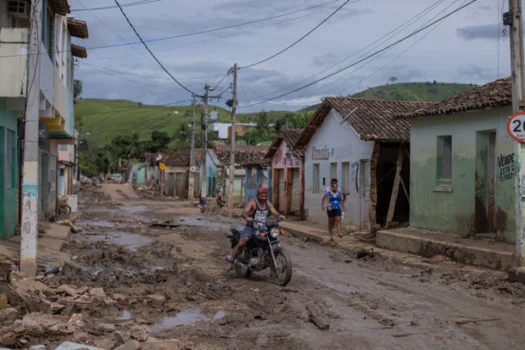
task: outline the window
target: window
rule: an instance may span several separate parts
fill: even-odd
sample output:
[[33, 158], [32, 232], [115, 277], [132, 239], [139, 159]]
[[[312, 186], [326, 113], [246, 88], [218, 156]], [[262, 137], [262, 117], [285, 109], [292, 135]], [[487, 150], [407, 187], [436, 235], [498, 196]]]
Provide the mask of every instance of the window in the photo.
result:
[[437, 158], [438, 162], [437, 167], [437, 186], [450, 186], [452, 178], [452, 136], [438, 136], [438, 154]]
[[46, 19], [46, 47], [48, 52], [49, 58], [50, 58], [52, 62], [54, 58], [54, 50], [53, 50], [55, 39], [55, 18], [49, 7], [48, 8], [46, 14], [47, 14]]
[[342, 191], [345, 193], [350, 193], [350, 163], [345, 161], [342, 165], [342, 181], [341, 183], [342, 187]]
[[312, 191], [313, 193], [317, 193], [320, 192], [320, 173], [319, 164], [314, 164], [313, 167], [313, 176]]
[[335, 178], [336, 180], [337, 178], [337, 163], [331, 163], [330, 166], [330, 181]]
[[58, 150], [61, 151], [67, 151], [67, 145], [65, 144], [59, 144], [58, 146]]
[[16, 152], [14, 133], [13, 131], [8, 130], [6, 137], [6, 151], [7, 149], [6, 156], [7, 154], [6, 161], [6, 165], [5, 167], [6, 171], [5, 176], [6, 180], [5, 185], [6, 183], [6, 188], [14, 188], [16, 181], [15, 177], [16, 175], [16, 166], [15, 162], [16, 158], [15, 150]]
[[8, 13], [9, 15], [23, 18], [27, 18], [28, 16], [28, 10], [29, 4], [28, 0], [9, 0], [8, 3]]

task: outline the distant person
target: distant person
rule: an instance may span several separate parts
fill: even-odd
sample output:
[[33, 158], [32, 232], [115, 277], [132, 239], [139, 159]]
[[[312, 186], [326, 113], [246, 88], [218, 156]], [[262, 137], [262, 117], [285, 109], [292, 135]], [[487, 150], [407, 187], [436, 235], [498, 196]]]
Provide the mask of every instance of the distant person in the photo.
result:
[[217, 198], [216, 196], [218, 206], [221, 208], [226, 204], [225, 200], [224, 199], [224, 195], [221, 189], [219, 189], [217, 193]]
[[342, 238], [341, 231], [341, 220], [342, 214], [345, 210], [344, 206], [343, 195], [339, 188], [337, 179], [331, 179], [331, 187], [329, 191], [324, 195], [322, 202], [322, 210], [325, 211], [325, 202], [328, 201], [327, 213], [328, 217], [328, 227], [330, 236], [330, 240], [333, 241], [333, 230], [336, 226], [338, 236]]

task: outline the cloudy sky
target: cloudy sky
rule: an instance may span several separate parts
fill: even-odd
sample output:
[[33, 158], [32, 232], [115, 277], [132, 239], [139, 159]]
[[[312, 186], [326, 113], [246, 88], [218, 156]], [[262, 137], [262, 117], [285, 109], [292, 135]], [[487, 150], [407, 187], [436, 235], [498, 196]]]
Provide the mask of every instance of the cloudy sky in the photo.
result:
[[[312, 34], [292, 48], [272, 59], [252, 67], [243, 68], [277, 53], [304, 35], [343, 4], [346, 0], [160, 0], [145, 4], [123, 8], [145, 41], [197, 32], [278, 16], [273, 19], [202, 34], [149, 42], [149, 46], [170, 73], [195, 93], [202, 94], [205, 83], [217, 87], [217, 93], [226, 90], [232, 81], [231, 75], [220, 81], [234, 62], [239, 64], [238, 97], [241, 112], [264, 110], [295, 110], [319, 101], [322, 96], [346, 95], [386, 83], [390, 77], [397, 77], [399, 81], [428, 81], [474, 83], [482, 84], [510, 74], [509, 41], [500, 22], [502, 6], [507, 11], [506, 0], [479, 0], [449, 18], [378, 55], [299, 91], [287, 94], [346, 67], [395, 42], [471, 0], [352, 0]], [[74, 40], [78, 44], [87, 46], [89, 58], [81, 61], [76, 77], [84, 82], [84, 98], [130, 99], [149, 104], [166, 104], [191, 98], [190, 94], [178, 86], [157, 64], [141, 44], [95, 48], [137, 42], [137, 38], [119, 10], [115, 8], [102, 10], [72, 11], [73, 16], [88, 22], [90, 37], [86, 40]], [[75, 10], [115, 5], [111, 0], [70, 0], [71, 8]], [[120, 0], [122, 5], [139, 0]], [[231, 98], [231, 92], [226, 92], [223, 97]]]

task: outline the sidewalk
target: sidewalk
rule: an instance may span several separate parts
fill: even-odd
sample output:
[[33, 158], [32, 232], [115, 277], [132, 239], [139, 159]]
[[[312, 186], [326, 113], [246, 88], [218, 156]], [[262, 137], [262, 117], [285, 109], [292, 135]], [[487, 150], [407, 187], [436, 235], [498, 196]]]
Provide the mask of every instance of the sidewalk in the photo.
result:
[[[37, 263], [39, 267], [49, 266], [54, 267], [61, 267], [66, 262], [70, 261], [69, 255], [61, 251], [70, 235], [70, 227], [48, 222], [39, 222], [39, 232], [40, 230], [38, 241]], [[19, 265], [20, 255], [20, 244], [21, 236], [14, 236], [7, 240], [0, 240], [0, 261], [8, 261]]]

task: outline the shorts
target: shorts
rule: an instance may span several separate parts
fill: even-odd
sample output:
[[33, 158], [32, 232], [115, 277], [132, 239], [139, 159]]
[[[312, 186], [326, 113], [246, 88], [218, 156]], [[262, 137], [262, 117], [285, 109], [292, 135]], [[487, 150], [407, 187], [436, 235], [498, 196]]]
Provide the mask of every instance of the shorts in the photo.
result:
[[327, 211], [327, 214], [329, 218], [341, 217], [342, 216], [342, 212], [341, 209], [332, 209], [331, 211]]
[[241, 237], [247, 237], [251, 240], [253, 238], [253, 234], [254, 234], [256, 230], [254, 228], [250, 227], [245, 227], [241, 235]]

